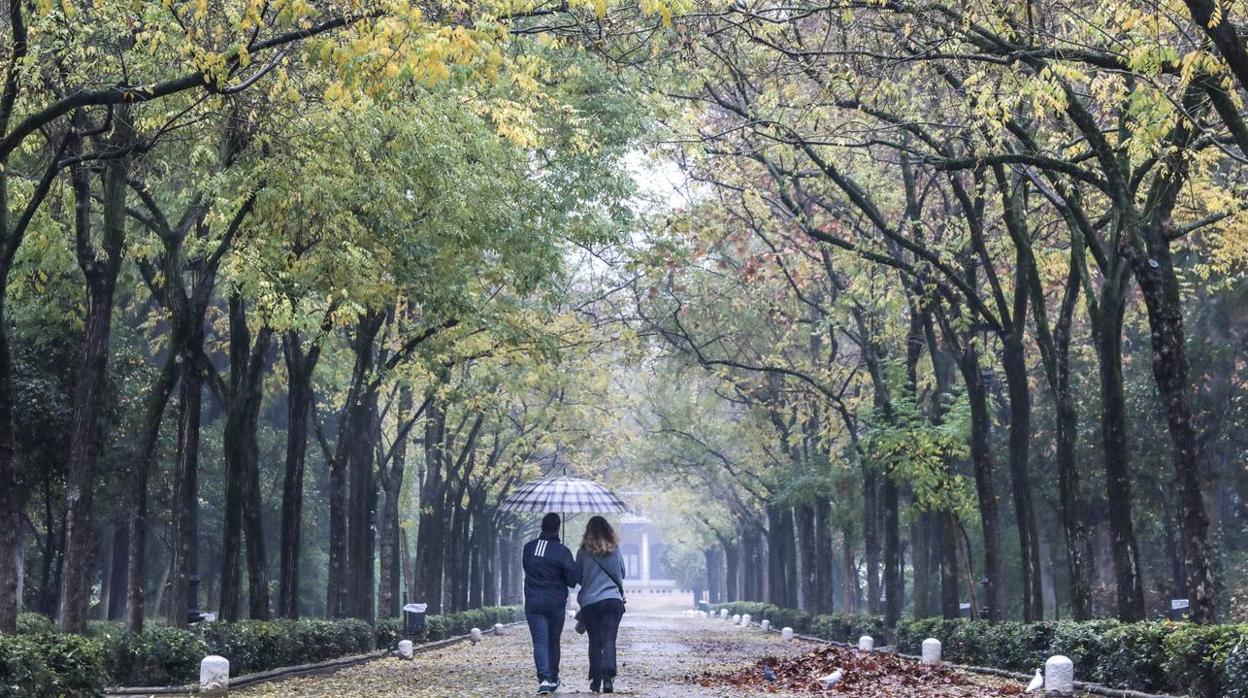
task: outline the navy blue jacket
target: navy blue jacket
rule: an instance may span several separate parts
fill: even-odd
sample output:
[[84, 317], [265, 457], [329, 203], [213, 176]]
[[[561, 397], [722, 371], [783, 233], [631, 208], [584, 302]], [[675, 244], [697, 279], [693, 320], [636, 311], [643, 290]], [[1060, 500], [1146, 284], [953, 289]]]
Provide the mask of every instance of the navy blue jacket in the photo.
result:
[[570, 588], [579, 584], [579, 574], [570, 550], [560, 543], [557, 533], [542, 533], [538, 539], [529, 542], [524, 546], [523, 556], [525, 607], [526, 611], [548, 611], [561, 610], [566, 607]]

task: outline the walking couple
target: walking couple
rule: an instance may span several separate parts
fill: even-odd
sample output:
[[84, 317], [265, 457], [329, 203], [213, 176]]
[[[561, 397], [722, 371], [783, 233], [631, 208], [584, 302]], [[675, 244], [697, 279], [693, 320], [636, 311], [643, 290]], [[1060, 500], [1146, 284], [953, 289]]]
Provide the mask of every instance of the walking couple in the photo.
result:
[[616, 532], [602, 516], [594, 516], [589, 520], [575, 559], [558, 537], [561, 521], [559, 514], [549, 513], [542, 520], [541, 535], [524, 547], [523, 564], [525, 575], [525, 612], [532, 639], [540, 695], [554, 693], [559, 686], [560, 642], [565, 619], [569, 588], [581, 585], [577, 598], [580, 610], [576, 617], [578, 633], [587, 632], [589, 636], [590, 692], [613, 693], [616, 674], [616, 638], [625, 607], [623, 580], [625, 573]]

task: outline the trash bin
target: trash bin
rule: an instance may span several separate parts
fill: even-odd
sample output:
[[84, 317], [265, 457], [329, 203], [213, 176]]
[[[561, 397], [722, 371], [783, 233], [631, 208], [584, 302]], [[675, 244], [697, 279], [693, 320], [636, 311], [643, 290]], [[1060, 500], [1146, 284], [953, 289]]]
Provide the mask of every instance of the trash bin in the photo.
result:
[[404, 635], [408, 637], [412, 637], [420, 635], [424, 633], [427, 627], [426, 618], [427, 604], [408, 604], [403, 607], [404, 623]]

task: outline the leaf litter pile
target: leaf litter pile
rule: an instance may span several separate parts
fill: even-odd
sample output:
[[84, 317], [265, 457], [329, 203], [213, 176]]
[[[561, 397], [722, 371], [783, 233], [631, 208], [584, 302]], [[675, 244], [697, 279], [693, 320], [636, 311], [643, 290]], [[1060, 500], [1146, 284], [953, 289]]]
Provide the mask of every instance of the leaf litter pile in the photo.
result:
[[[693, 678], [693, 682], [705, 687], [730, 686], [766, 692], [801, 692], [819, 695], [861, 698], [978, 698], [1021, 695], [1023, 688], [1015, 684], [992, 686], [977, 682], [964, 672], [944, 667], [931, 667], [884, 652], [865, 652], [838, 646], [826, 646], [807, 654], [789, 659], [765, 658], [747, 667], [729, 672], [708, 672]], [[839, 670], [841, 678], [833, 687], [825, 688], [820, 679], [834, 675]]]

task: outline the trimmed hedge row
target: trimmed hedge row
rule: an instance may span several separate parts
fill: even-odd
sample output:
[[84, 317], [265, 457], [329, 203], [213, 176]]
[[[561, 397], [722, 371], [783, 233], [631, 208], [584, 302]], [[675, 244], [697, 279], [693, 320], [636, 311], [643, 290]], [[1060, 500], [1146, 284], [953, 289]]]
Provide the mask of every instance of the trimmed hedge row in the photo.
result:
[[1195, 698], [1248, 698], [1248, 625], [1204, 625], [1166, 621], [1127, 623], [1109, 620], [1030, 623], [932, 619], [911, 620], [900, 623], [892, 634], [884, 632], [882, 619], [868, 616], [821, 616], [759, 603], [735, 603], [713, 606], [714, 611], [727, 607], [730, 614], [751, 614], [756, 620], [770, 619], [775, 627], [790, 626], [799, 632], [835, 641], [854, 642], [862, 633], [894, 640], [899, 652], [919, 655], [922, 641], [930, 636], [941, 640], [943, 658], [950, 662], [1031, 673], [1054, 654], [1064, 654], [1075, 663], [1077, 678], [1117, 688], [1127, 688], [1153, 693], [1187, 694]]
[[982, 621], [928, 619], [905, 622], [898, 627], [898, 649], [916, 654], [924, 637], [941, 638], [944, 657], [951, 662], [990, 666], [1029, 673], [1054, 654], [1067, 655], [1075, 664], [1077, 677], [1109, 686], [1158, 693], [1185, 693], [1198, 698], [1248, 698], [1248, 624], [1208, 625], [1167, 621], [1125, 623], [1109, 620], [1082, 622], [1063, 621], [1025, 624], [1013, 622], [993, 624]]
[[[153, 626], [138, 634], [125, 633], [116, 623], [93, 622], [86, 636], [57, 633], [50, 621], [35, 614], [21, 614], [18, 635], [0, 637], [0, 698], [74, 697], [99, 695], [107, 685], [137, 685], [154, 686], [188, 684], [197, 680], [200, 659], [211, 653], [229, 658], [232, 676], [282, 667], [317, 662], [394, 646], [402, 636], [402, 621], [386, 619], [373, 626], [361, 620], [283, 620], [201, 624], [188, 629]], [[512, 622], [523, 615], [518, 607], [501, 607], [428, 617], [427, 630], [413, 641], [435, 641], [467, 633], [472, 627], [489, 628], [495, 623]]]
[[524, 615], [522, 606], [505, 606], [471, 610], [457, 613], [429, 616], [425, 632], [410, 636], [403, 632], [403, 621], [399, 619], [387, 619], [379, 621], [376, 626], [376, 646], [381, 647], [393, 647], [400, 639], [410, 639], [416, 642], [430, 642], [467, 634], [474, 627], [488, 632], [496, 623], [512, 623], [523, 619]]
[[814, 614], [801, 610], [781, 608], [770, 604], [758, 602], [737, 602], [711, 606], [716, 614], [721, 609], [728, 609], [729, 615], [750, 614], [754, 621], [769, 620], [776, 629], [791, 627], [795, 632], [834, 641], [855, 643], [863, 635], [869, 635], [876, 639], [878, 644], [882, 644], [888, 633], [882, 617], [850, 614]]

